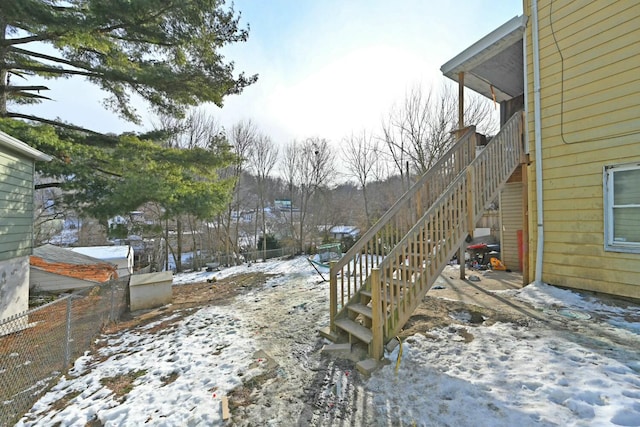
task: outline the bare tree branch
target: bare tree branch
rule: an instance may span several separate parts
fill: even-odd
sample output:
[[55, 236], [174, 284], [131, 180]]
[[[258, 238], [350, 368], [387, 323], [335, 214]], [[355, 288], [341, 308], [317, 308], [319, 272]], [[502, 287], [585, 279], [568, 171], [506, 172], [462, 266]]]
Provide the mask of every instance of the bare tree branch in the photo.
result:
[[[332, 176], [335, 172], [334, 167], [335, 157], [326, 139], [317, 138], [308, 138], [302, 142], [294, 141], [286, 147], [283, 159], [283, 171], [290, 188], [293, 204], [295, 192], [298, 196], [300, 213], [299, 217], [298, 238], [299, 250], [303, 251], [307, 231], [305, 227], [310, 203], [318, 189], [329, 184]], [[291, 223], [293, 229], [293, 217]]]
[[371, 135], [367, 135], [366, 130], [357, 135], [353, 134], [350, 137], [343, 140], [343, 155], [349, 175], [355, 178], [360, 186], [363, 196], [367, 228], [371, 226], [371, 219], [368, 205], [367, 190], [367, 186], [371, 179], [373, 173], [377, 170], [380, 160], [378, 155], [379, 149], [379, 140], [373, 139]]
[[[401, 176], [405, 174], [405, 162], [409, 161], [414, 172], [421, 174], [425, 173], [449, 148], [455, 139], [454, 132], [458, 126], [458, 101], [451, 85], [444, 85], [438, 92], [432, 88], [425, 93], [420, 87], [414, 87], [408, 92], [400, 106], [394, 106], [382, 126], [383, 134], [383, 139], [394, 163]], [[486, 100], [477, 96], [470, 96], [466, 99], [465, 112], [465, 123], [475, 124], [481, 132], [491, 133], [497, 127], [491, 113], [491, 104]]]
[[261, 209], [262, 224], [262, 241], [263, 259], [266, 259], [267, 230], [265, 212], [266, 205], [265, 200], [265, 184], [278, 159], [278, 147], [272, 142], [271, 138], [263, 134], [257, 136], [253, 147], [249, 154], [249, 166], [256, 177], [260, 205]]

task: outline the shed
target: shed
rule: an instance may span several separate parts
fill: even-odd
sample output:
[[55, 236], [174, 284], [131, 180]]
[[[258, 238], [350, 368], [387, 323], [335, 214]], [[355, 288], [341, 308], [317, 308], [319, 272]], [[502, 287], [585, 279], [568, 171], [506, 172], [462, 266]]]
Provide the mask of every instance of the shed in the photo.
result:
[[118, 277], [125, 277], [131, 275], [133, 272], [134, 258], [134, 250], [128, 245], [124, 245], [120, 246], [99, 246], [77, 247], [68, 248], [75, 252], [113, 264], [117, 266]]
[[155, 308], [171, 303], [172, 299], [172, 288], [173, 276], [171, 272], [167, 271], [163, 272], [157, 272], [145, 274], [140, 274], [131, 276], [130, 283], [130, 311]]
[[101, 260], [52, 245], [48, 244], [33, 250], [33, 254], [30, 258], [31, 269], [30, 278], [30, 288], [41, 291], [54, 292], [68, 291], [87, 288], [103, 283], [118, 277], [117, 268], [114, 264], [107, 263]]
[[[29, 257], [32, 252], [33, 230], [35, 161], [49, 161], [53, 158], [33, 148], [21, 141], [5, 133], [0, 132], [0, 321], [24, 312], [28, 309], [29, 271]], [[2, 328], [4, 332], [20, 329], [23, 325]]]

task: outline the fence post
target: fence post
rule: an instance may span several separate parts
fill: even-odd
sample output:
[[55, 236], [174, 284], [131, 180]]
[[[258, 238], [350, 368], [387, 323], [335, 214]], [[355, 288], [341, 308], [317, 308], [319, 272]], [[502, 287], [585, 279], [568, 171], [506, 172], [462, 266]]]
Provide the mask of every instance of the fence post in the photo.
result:
[[66, 370], [69, 365], [71, 356], [70, 341], [71, 343], [71, 323], [72, 301], [72, 296], [67, 296], [66, 319], [65, 344], [65, 351], [64, 358], [63, 371]]
[[373, 268], [370, 275], [372, 300], [372, 330], [373, 336], [371, 344], [370, 355], [376, 361], [381, 359], [383, 355], [383, 319], [384, 313], [382, 312], [381, 293], [380, 272], [380, 268]]

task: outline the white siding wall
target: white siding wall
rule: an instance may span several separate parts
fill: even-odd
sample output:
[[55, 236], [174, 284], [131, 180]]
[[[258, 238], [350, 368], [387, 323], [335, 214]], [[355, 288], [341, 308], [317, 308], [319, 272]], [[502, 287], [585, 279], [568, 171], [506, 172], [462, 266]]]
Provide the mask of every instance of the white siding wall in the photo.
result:
[[[0, 261], [0, 322], [13, 316], [19, 314], [28, 310], [29, 284], [29, 256], [24, 256], [5, 261]], [[18, 330], [26, 327], [26, 324], [12, 324], [12, 330]], [[5, 329], [5, 332], [10, 332]]]

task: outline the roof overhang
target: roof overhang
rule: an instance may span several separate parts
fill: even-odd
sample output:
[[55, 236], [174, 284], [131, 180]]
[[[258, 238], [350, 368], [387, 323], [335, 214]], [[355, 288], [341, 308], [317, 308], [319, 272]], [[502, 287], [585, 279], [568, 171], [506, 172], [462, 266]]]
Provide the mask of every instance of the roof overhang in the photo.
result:
[[29, 158], [36, 160], [46, 161], [50, 161], [54, 158], [38, 150], [33, 148], [27, 144], [5, 133], [0, 131], [0, 145], [10, 149]]
[[501, 102], [520, 95], [524, 92], [523, 55], [523, 36], [526, 28], [527, 18], [524, 14], [513, 18], [460, 53], [441, 67], [442, 74], [458, 83], [459, 73], [464, 72], [464, 86], [469, 88], [491, 99]]

